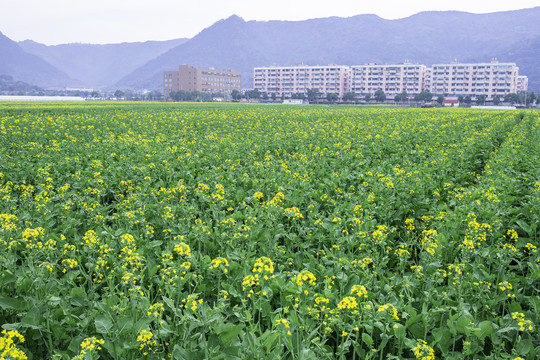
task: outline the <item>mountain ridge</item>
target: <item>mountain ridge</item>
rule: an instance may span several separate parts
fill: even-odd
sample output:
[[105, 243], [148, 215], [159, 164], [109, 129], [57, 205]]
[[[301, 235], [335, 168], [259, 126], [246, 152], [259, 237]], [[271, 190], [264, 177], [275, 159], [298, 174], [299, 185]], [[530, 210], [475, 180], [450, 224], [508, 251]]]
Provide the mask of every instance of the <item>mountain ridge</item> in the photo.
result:
[[[1, 47], [0, 72], [40, 86], [55, 86], [75, 83], [105, 89], [162, 90], [162, 71], [175, 70], [180, 64], [236, 70], [242, 73], [242, 88], [252, 87], [253, 67], [274, 65], [290, 66], [299, 64], [314, 65], [338, 64], [343, 65], [359, 65], [369, 63], [392, 64], [408, 61], [430, 66], [435, 63], [447, 63], [455, 60], [487, 62], [495, 57], [502, 61], [515, 62], [529, 79], [530, 89], [540, 90], [540, 24], [540, 6], [526, 9], [479, 14], [457, 11], [425, 11], [395, 20], [385, 19], [374, 14], [363, 14], [346, 17], [330, 17], [293, 21], [287, 20], [247, 21], [235, 14], [204, 29], [191, 39], [176, 39], [165, 41], [128, 42], [112, 44], [96, 44], [74, 43], [48, 46], [28, 40], [16, 43], [1, 35], [0, 44], [11, 41], [10, 46]], [[27, 59], [14, 66], [16, 58]], [[6, 58], [10, 59], [10, 66], [5, 65]]]
[[[372, 14], [357, 15], [345, 18], [334, 17], [295, 21], [246, 21], [235, 15], [217, 22], [204, 30], [188, 41], [152, 60], [118, 82], [117, 86], [136, 88], [161, 89], [162, 71], [175, 70], [179, 64], [185, 63], [200, 67], [231, 68], [243, 74], [243, 88], [251, 88], [253, 67], [276, 64], [287, 66], [303, 63], [309, 65], [320, 65], [332, 63], [344, 65], [356, 65], [368, 63], [400, 63], [405, 60], [430, 66], [435, 63], [446, 63], [455, 60], [477, 59], [483, 61], [490, 61], [494, 54], [501, 54], [522, 41], [531, 41], [540, 37], [540, 22], [534, 20], [540, 18], [540, 7], [527, 9], [483, 14], [475, 14], [457, 11], [432, 11], [418, 13], [402, 19], [388, 20]], [[540, 74], [524, 74], [529, 76], [531, 84], [540, 83]], [[520, 59], [514, 59], [516, 63], [520, 66]]]
[[56, 67], [62, 69], [72, 78], [76, 79], [87, 87], [102, 88], [110, 87], [124, 76], [128, 74], [160, 54], [189, 40], [184, 38], [165, 41], [126, 42], [111, 44], [94, 44], [76, 43], [53, 45], [45, 45], [29, 40], [18, 42], [22, 49], [31, 54], [39, 56]]
[[33, 84], [52, 87], [59, 86], [63, 86], [68, 83], [74, 82], [66, 73], [55, 67], [40, 57], [35, 55], [26, 53], [17, 43], [0, 32], [0, 67], [0, 75], [8, 75], [17, 80]]

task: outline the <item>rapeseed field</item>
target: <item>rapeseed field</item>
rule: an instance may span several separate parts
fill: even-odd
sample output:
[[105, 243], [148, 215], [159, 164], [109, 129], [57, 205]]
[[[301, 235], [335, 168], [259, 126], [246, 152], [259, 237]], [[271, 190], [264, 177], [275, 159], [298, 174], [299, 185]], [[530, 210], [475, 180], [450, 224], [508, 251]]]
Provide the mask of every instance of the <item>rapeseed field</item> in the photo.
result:
[[54, 103], [0, 103], [0, 359], [533, 359], [540, 355], [540, 259], [539, 255], [540, 191], [540, 117], [538, 112], [455, 109], [407, 109], [348, 107], [206, 104]]

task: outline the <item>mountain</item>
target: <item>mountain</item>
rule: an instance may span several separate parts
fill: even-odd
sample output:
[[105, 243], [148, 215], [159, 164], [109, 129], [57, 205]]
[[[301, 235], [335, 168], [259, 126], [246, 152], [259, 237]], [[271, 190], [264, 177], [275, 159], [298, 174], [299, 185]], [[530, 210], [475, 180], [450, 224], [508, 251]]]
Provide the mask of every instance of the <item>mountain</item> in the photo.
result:
[[[118, 87], [162, 89], [162, 71], [174, 70], [181, 64], [190, 64], [200, 67], [228, 68], [242, 72], [243, 87], [252, 87], [253, 67], [275, 64], [284, 65], [296, 65], [301, 63], [312, 65], [333, 63], [347, 65], [365, 64], [370, 62], [383, 63], [400, 63], [407, 60], [428, 65], [458, 60], [477, 59], [481, 61], [490, 61], [494, 54], [505, 55], [512, 48], [523, 58], [530, 57], [530, 74], [522, 67], [522, 74], [528, 75], [533, 84], [540, 78], [540, 53], [535, 49], [528, 50], [524, 44], [540, 37], [540, 7], [528, 9], [484, 14], [474, 14], [455, 11], [423, 12], [403, 19], [386, 20], [374, 15], [360, 15], [347, 18], [334, 17], [301, 21], [245, 21], [236, 15], [222, 20], [205, 29], [192, 39], [171, 49], [142, 66], [123, 78], [117, 83]], [[518, 59], [510, 58], [515, 62], [520, 66]], [[500, 56], [500, 60], [506, 60], [507, 56]]]
[[496, 58], [500, 61], [509, 62], [515, 62], [519, 67], [519, 73], [528, 76], [529, 82], [528, 91], [540, 94], [540, 37], [524, 40], [513, 44], [502, 51], [496, 52], [494, 51], [488, 52], [489, 56]]
[[65, 72], [71, 77], [78, 80], [87, 87], [101, 88], [113, 86], [120, 79], [159, 55], [187, 41], [189, 39], [177, 39], [166, 41], [154, 41], [100, 45], [94, 44], [81, 44], [77, 43], [49, 46], [29, 40], [19, 42], [19, 46], [25, 51], [38, 56]]
[[27, 83], [22, 81], [16, 81], [12, 76], [6, 75], [0, 75], [0, 91], [11, 92], [18, 92], [41, 91], [42, 89], [36, 86]]
[[17, 43], [0, 33], [0, 75], [8, 75], [19, 81], [22, 81], [46, 87], [60, 87], [73, 82], [69, 76], [65, 73], [44, 60], [38, 56], [26, 53]]

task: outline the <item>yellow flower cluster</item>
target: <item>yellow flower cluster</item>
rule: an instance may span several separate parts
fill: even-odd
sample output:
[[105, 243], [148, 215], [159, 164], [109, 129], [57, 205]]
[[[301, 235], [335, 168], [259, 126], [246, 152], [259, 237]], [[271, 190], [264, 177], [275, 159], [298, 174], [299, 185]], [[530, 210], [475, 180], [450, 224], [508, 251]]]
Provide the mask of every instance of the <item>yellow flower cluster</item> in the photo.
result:
[[518, 239], [518, 233], [513, 229], [509, 229], [506, 234], [511, 239], [509, 240], [517, 241]]
[[242, 288], [245, 292], [246, 288], [249, 288], [249, 292], [248, 297], [251, 297], [251, 294], [254, 293], [252, 287], [257, 286], [260, 284], [259, 274], [255, 274], [253, 275], [247, 275], [247, 276], [243, 278], [242, 284]]
[[394, 305], [392, 304], [383, 304], [385, 305], [380, 305], [378, 309], [378, 312], [384, 312], [390, 309], [391, 309], [393, 318], [397, 321], [399, 321], [398, 312]]
[[196, 294], [191, 294], [186, 298], [181, 301], [185, 304], [179, 306], [182, 308], [186, 309], [190, 308], [193, 312], [194, 311], [198, 308], [199, 305], [203, 303], [203, 299], [199, 299], [199, 295], [195, 293]]
[[180, 242], [174, 246], [173, 250], [181, 256], [191, 257], [191, 251], [189, 245], [183, 242]]
[[83, 237], [83, 242], [80, 243], [80, 245], [83, 245], [90, 248], [93, 248], [99, 241], [94, 230], [88, 230]]
[[253, 196], [259, 201], [264, 197], [263, 193], [259, 191], [258, 191], [256, 192], [255, 192]]
[[366, 287], [362, 285], [353, 285], [351, 289], [350, 294], [354, 294], [358, 297], [362, 297], [366, 298], [368, 297], [368, 293]]
[[152, 316], [159, 319], [164, 311], [164, 307], [163, 303], [157, 302], [149, 307], [147, 314], [148, 316]]
[[278, 324], [282, 324], [286, 329], [290, 328], [290, 324], [289, 324], [288, 320], [284, 319], [277, 319], [274, 321]]
[[18, 219], [16, 215], [8, 214], [0, 214], [0, 230], [4, 232], [12, 231], [16, 231], [18, 229], [15, 223], [19, 220]]
[[143, 351], [143, 356], [147, 356], [150, 351], [154, 352], [154, 354], [157, 350], [156, 345], [157, 347], [157, 341], [156, 339], [152, 340], [153, 336], [154, 336], [152, 332], [144, 329], [139, 332], [139, 333], [137, 337], [137, 342], [139, 342], [140, 343], [139, 348], [140, 351]]
[[61, 262], [64, 267], [65, 268], [61, 271], [64, 273], [66, 273], [68, 268], [71, 269], [72, 269], [79, 264], [78, 263], [76, 260], [72, 259], [63, 259], [62, 262]]
[[0, 340], [0, 360], [15, 359], [26, 360], [27, 358], [26, 354], [20, 349], [16, 346], [14, 339], [18, 339], [19, 343], [24, 343], [25, 339], [18, 331], [12, 330], [2, 330]]
[[222, 257], [218, 257], [214, 259], [213, 259], [210, 264], [209, 269], [216, 269], [220, 267], [220, 265], [223, 265], [223, 272], [226, 273], [228, 272], [229, 263], [228, 260]]
[[297, 207], [292, 207], [284, 209], [284, 214], [290, 219], [300, 219], [304, 217], [300, 211]]
[[276, 319], [275, 322], [280, 325], [283, 325], [286, 330], [287, 328], [287, 335], [292, 336], [292, 334], [290, 330], [289, 331], [290, 325], [288, 321], [289, 320], [283, 319]]
[[[272, 260], [267, 257], [261, 257], [256, 260], [256, 261], [253, 267], [252, 272], [257, 273], [261, 273], [272, 274], [274, 271], [274, 266]], [[265, 278], [266, 280], [266, 276], [265, 274]]]
[[491, 226], [486, 223], [481, 223], [477, 222], [474, 214], [471, 213], [467, 215], [471, 220], [469, 221], [467, 231], [463, 243], [458, 246], [463, 247], [468, 249], [471, 253], [477, 246], [479, 246], [487, 240], [487, 235], [491, 230]]
[[524, 331], [529, 330], [527, 331], [532, 332], [534, 331], [534, 327], [532, 321], [530, 320], [525, 319], [525, 314], [523, 313], [517, 312], [513, 312], [512, 314], [511, 312], [511, 317], [518, 322], [519, 330], [523, 332]]
[[410, 252], [408, 250], [408, 244], [403, 242], [404, 243], [400, 243], [394, 252], [394, 256], [395, 255], [398, 257], [402, 257], [410, 256]]
[[354, 309], [358, 308], [358, 304], [355, 297], [350, 296], [346, 296], [338, 303], [337, 308], [341, 310], [348, 309]]
[[507, 296], [510, 298], [515, 298], [515, 294], [514, 294], [509, 291], [513, 290], [513, 288], [512, 284], [507, 281], [503, 281], [498, 284], [500, 290], [504, 292], [508, 290]]
[[299, 286], [300, 286], [304, 285], [305, 281], [311, 285], [316, 285], [316, 278], [313, 273], [308, 270], [304, 270], [299, 273], [299, 274], [295, 275], [290, 279]]
[[268, 205], [275, 205], [282, 202], [284, 199], [284, 195], [282, 192], [278, 192], [267, 204]]
[[225, 191], [224, 190], [224, 186], [221, 184], [216, 184], [215, 187], [215, 193], [212, 193], [211, 195], [212, 199], [216, 200], [217, 201], [222, 201], [224, 198]]
[[429, 229], [431, 230], [424, 230], [422, 233], [422, 244], [425, 248], [428, 253], [432, 255], [435, 255], [435, 249], [438, 247], [437, 240], [438, 235], [437, 230], [433, 229]]
[[207, 186], [207, 185], [203, 183], [199, 183], [196, 189], [195, 188], [196, 193], [197, 191], [200, 192], [205, 192], [209, 190], [209, 186]]
[[39, 245], [37, 239], [42, 236], [44, 235], [44, 229], [41, 227], [39, 227], [34, 229], [30, 228], [26, 228], [22, 233], [22, 238], [23, 242], [28, 249], [32, 249]]
[[101, 350], [101, 346], [99, 346], [104, 344], [104, 340], [102, 339], [97, 339], [97, 338], [93, 336], [91, 337], [86, 338], [81, 342], [80, 347], [80, 351], [79, 355], [71, 359], [74, 360], [82, 360], [86, 358], [86, 355], [90, 355], [91, 353], [96, 351]]
[[413, 348], [413, 352], [417, 360], [434, 360], [435, 358], [435, 354], [434, 349], [429, 346], [424, 340], [417, 340], [417, 345]]

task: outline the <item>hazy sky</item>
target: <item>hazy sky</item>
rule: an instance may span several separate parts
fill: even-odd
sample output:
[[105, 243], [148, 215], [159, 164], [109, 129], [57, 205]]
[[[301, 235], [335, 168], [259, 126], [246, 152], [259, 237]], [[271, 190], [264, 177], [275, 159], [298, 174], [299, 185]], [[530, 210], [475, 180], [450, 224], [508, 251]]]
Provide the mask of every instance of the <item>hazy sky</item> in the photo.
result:
[[183, 37], [192, 37], [205, 28], [217, 21], [235, 14], [247, 20], [297, 20], [333, 16], [346, 17], [361, 14], [375, 14], [386, 19], [402, 18], [425, 10], [457, 10], [478, 13], [502, 11], [540, 6], [540, 0], [444, 0], [421, 0], [417, 1], [397, 0], [372, 0], [368, 1], [354, 0], [275, 0], [265, 1], [243, 0], [52, 0], [0, 0], [0, 32], [17, 41], [28, 39], [47, 44], [54, 44], [75, 42], [94, 43], [112, 43], [128, 41], [165, 40]]

